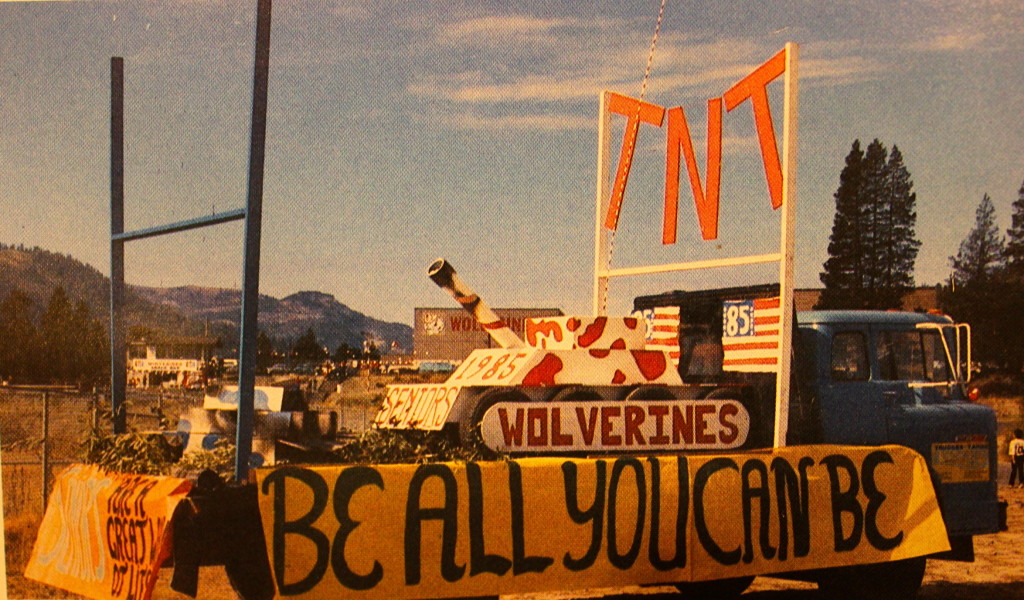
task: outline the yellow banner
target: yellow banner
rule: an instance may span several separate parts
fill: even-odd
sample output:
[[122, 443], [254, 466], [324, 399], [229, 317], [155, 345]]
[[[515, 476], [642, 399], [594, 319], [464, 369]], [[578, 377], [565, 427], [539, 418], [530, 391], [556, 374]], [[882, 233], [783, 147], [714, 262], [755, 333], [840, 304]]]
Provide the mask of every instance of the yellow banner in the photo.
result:
[[175, 507], [190, 489], [190, 482], [176, 478], [110, 473], [93, 466], [75, 465], [66, 470], [57, 478], [25, 573], [26, 577], [91, 598], [148, 600], [156, 581], [159, 566], [169, 554], [171, 541], [169, 523]]
[[437, 598], [712, 579], [903, 559], [949, 549], [947, 537], [923, 457], [904, 447], [803, 446], [770, 451], [684, 457], [625, 457], [601, 459], [532, 458], [503, 462], [371, 466], [287, 467], [257, 470], [260, 508], [271, 566], [279, 597]]

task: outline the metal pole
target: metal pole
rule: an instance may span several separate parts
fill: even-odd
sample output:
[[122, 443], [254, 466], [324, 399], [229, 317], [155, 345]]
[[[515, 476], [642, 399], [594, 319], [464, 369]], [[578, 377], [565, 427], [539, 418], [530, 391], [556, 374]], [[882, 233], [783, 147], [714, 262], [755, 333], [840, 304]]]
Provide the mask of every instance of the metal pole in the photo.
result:
[[245, 249], [241, 316], [239, 382], [239, 403], [237, 412], [235, 477], [238, 482], [244, 481], [247, 476], [252, 445], [253, 427], [256, 348], [258, 329], [259, 273], [261, 240], [262, 205], [270, 40], [272, 0], [259, 0], [257, 13], [248, 184], [245, 226]]
[[123, 57], [111, 57], [110, 171], [111, 223], [110, 328], [111, 344], [111, 402], [113, 433], [117, 434], [126, 432], [125, 398], [127, 382], [126, 363], [126, 336], [123, 312], [125, 291], [124, 278], [124, 241], [113, 238], [124, 232], [124, 155], [123, 132], [124, 127], [123, 86]]
[[42, 510], [41, 514], [45, 514], [48, 495], [49, 455], [49, 394], [43, 391], [42, 396], [42, 459], [41, 457], [42, 483], [41, 487], [42, 493]]

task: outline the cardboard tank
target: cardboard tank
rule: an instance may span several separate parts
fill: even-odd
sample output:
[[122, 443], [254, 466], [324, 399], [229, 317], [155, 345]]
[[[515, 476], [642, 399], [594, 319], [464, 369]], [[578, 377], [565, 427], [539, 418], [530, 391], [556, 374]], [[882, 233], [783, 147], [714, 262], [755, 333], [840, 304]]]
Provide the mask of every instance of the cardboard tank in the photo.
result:
[[[771, 446], [771, 414], [761, 415], [757, 407], [766, 404], [752, 386], [708, 381], [685, 383], [679, 372], [678, 313], [667, 327], [640, 317], [594, 317], [564, 316], [527, 319], [522, 340], [461, 280], [450, 263], [440, 258], [429, 267], [427, 275], [472, 314], [500, 347], [474, 350], [443, 383], [389, 385], [384, 403], [374, 421], [374, 428], [436, 431], [459, 442], [510, 455], [581, 455], [741, 449]], [[687, 348], [690, 362], [701, 348]]]

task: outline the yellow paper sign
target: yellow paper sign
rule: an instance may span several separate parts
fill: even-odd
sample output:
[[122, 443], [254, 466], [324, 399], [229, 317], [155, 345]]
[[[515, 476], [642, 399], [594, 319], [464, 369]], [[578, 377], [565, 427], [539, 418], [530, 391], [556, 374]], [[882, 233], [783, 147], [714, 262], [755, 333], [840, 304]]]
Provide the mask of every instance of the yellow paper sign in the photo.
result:
[[25, 573], [26, 577], [91, 598], [145, 600], [150, 597], [160, 565], [170, 553], [169, 521], [178, 502], [184, 498], [191, 486], [190, 482], [178, 478], [109, 473], [94, 466], [74, 465], [63, 472], [57, 479]]
[[901, 559], [948, 550], [948, 541], [924, 459], [905, 447], [804, 446], [770, 451], [717, 455], [578, 459], [534, 458], [502, 462], [372, 466], [287, 467], [258, 470], [260, 510], [278, 596], [310, 598], [431, 598], [501, 594], [620, 585], [704, 580]]

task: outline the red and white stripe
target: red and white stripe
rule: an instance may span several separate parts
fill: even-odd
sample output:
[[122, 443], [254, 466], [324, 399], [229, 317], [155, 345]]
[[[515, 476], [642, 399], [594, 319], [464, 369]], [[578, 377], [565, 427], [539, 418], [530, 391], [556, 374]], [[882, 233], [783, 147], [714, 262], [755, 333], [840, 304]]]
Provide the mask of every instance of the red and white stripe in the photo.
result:
[[651, 334], [644, 347], [649, 350], [666, 351], [673, 365], [678, 368], [680, 353], [678, 336], [680, 319], [680, 310], [678, 306], [654, 307], [653, 316], [653, 321], [650, 327]]
[[730, 337], [723, 335], [723, 369], [729, 371], [756, 372], [777, 372], [780, 352], [780, 297], [754, 299], [754, 335]]

